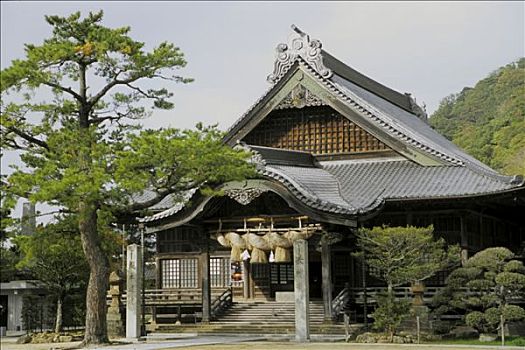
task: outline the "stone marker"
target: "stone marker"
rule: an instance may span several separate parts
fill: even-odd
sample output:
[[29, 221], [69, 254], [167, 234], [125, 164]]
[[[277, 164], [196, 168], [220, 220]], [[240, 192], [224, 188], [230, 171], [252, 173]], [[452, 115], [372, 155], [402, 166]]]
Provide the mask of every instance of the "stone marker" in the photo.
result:
[[135, 244], [132, 244], [127, 247], [127, 287], [126, 310], [126, 338], [131, 339], [138, 339], [141, 335], [141, 299], [142, 277], [142, 254], [141, 247]]

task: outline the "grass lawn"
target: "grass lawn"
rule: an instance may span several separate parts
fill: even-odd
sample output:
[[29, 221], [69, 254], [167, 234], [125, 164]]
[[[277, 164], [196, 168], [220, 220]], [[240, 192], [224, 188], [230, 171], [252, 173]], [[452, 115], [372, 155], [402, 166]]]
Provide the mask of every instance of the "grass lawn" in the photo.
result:
[[[501, 340], [499, 339], [495, 341], [489, 342], [481, 342], [476, 339], [452, 339], [450, 340], [443, 340], [432, 342], [430, 344], [440, 344], [463, 345], [475, 345], [496, 346], [501, 346]], [[505, 342], [505, 346], [525, 346], [525, 337], [506, 337]]]

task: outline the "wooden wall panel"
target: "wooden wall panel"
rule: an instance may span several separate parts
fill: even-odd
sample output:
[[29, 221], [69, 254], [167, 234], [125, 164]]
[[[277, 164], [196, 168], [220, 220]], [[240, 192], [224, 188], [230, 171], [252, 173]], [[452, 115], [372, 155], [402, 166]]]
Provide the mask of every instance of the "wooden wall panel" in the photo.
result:
[[391, 150], [385, 144], [328, 106], [318, 106], [299, 109], [286, 109], [273, 111], [242, 140], [247, 144], [310, 152], [314, 154], [347, 154]]

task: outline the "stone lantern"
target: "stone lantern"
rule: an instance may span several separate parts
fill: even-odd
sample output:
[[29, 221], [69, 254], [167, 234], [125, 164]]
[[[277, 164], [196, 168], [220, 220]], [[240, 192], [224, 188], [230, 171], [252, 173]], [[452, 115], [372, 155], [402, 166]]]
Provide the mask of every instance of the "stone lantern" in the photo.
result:
[[125, 328], [124, 307], [121, 298], [123, 287], [123, 279], [119, 271], [114, 271], [110, 274], [109, 281], [110, 287], [109, 294], [111, 298], [111, 303], [107, 311], [107, 323], [108, 335], [112, 337], [121, 337], [125, 336]]

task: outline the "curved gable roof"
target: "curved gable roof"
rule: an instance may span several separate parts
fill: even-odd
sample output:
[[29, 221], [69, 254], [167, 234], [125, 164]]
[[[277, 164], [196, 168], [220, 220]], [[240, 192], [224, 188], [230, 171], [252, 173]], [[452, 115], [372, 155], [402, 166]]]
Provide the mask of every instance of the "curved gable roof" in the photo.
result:
[[[422, 110], [408, 94], [402, 94], [371, 79], [346, 65], [322, 49], [321, 43], [298, 31], [303, 51], [291, 52], [294, 45], [279, 45], [274, 73], [270, 77], [273, 84], [232, 126], [225, 137], [227, 143], [234, 145], [267, 115], [288, 93], [282, 89], [295, 87], [289, 82], [295, 78], [297, 84], [307, 84], [303, 80], [308, 80], [322, 91], [322, 96], [316, 96], [330, 104], [331, 99], [335, 99], [359, 116], [376, 130], [378, 135], [387, 135], [408, 148], [421, 152], [438, 161], [431, 166], [425, 166], [401, 157], [379, 160], [354, 160], [318, 162], [311, 153], [247, 145], [256, 155], [260, 173], [265, 178], [281, 184], [297, 199], [309, 207], [320, 211], [346, 216], [370, 212], [390, 200], [408, 200], [473, 197], [525, 189], [525, 183], [522, 177], [504, 176], [469, 155], [430, 127], [424, 120]], [[179, 212], [185, 206], [179, 203], [169, 209], [145, 219], [146, 222], [167, 218]]]

